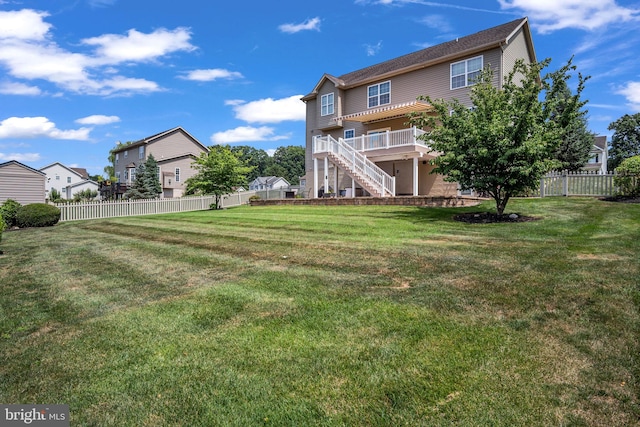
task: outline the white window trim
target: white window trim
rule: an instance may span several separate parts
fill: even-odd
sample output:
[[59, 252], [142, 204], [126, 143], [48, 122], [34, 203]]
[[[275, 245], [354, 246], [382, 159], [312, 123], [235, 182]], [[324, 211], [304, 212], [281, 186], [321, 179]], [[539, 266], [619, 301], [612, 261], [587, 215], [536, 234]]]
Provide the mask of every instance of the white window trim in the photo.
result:
[[[335, 96], [333, 92], [321, 96], [321, 116], [333, 115], [335, 111]], [[327, 98], [327, 105], [326, 103], [327, 111], [325, 112], [323, 111], [324, 103], [325, 98], [326, 100]], [[330, 96], [331, 97], [331, 101], [329, 104], [328, 100]], [[331, 106], [330, 110], [329, 106]]]
[[175, 174], [174, 181], [177, 182], [175, 183], [180, 182], [180, 168], [176, 167], [178, 168], [175, 168]]
[[[383, 105], [386, 105], [391, 104], [391, 81], [389, 80], [387, 81], [381, 82], [377, 84], [371, 85], [368, 86], [366, 96], [367, 94], [367, 108], [377, 108]], [[389, 101], [385, 103], [381, 103], [380, 100], [381, 95], [380, 90], [380, 86], [388, 83], [389, 87], [388, 96], [389, 94]], [[369, 96], [369, 92], [370, 88], [375, 86], [379, 87], [378, 88], [378, 94], [376, 95], [378, 102], [376, 105], [372, 106], [369, 105], [369, 101], [373, 97]]]
[[115, 156], [115, 164], [117, 165], [119, 161], [119, 153], [116, 153]]
[[[469, 62], [477, 59], [481, 60], [480, 70], [484, 69], [484, 61], [483, 54], [472, 58], [470, 58], [450, 64], [450, 79], [449, 77], [450, 85], [450, 90], [454, 90], [464, 88], [473, 85], [469, 83], [468, 78], [469, 73], [468, 64]], [[453, 78], [463, 75], [463, 74], [458, 74], [454, 76], [453, 73], [453, 67], [461, 63], [465, 63], [465, 70], [464, 75], [465, 79], [465, 85], [454, 88], [453, 85]], [[478, 70], [474, 70], [474, 72]]]
[[144, 146], [140, 146], [138, 150], [138, 159], [144, 159]]
[[[344, 139], [348, 139], [356, 137], [355, 136], [355, 129], [345, 129], [343, 135]], [[353, 136], [352, 137], [348, 137], [346, 136], [347, 132], [352, 132], [353, 134]]]
[[128, 150], [127, 150], [123, 152], [123, 158], [125, 158], [125, 160], [128, 156]]

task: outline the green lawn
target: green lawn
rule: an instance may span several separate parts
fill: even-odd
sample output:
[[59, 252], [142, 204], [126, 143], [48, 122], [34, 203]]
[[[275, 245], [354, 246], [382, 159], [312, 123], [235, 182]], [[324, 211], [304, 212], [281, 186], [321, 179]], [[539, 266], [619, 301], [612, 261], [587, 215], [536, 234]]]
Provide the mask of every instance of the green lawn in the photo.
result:
[[359, 207], [242, 207], [225, 210], [65, 223], [49, 228], [5, 232], [0, 247], [5, 252], [0, 258], [0, 403], [69, 404], [73, 425], [92, 426], [451, 426], [611, 426], [640, 425], [640, 205], [608, 203], [594, 199], [514, 199], [506, 210], [541, 218], [534, 222], [473, 225], [452, 221], [454, 213], [492, 208], [491, 203], [473, 208]]

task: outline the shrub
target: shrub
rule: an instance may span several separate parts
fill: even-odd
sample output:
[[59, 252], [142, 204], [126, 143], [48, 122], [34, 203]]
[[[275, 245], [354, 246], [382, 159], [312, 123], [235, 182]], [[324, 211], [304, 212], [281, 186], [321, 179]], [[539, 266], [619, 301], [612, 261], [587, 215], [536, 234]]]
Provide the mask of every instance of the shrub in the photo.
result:
[[36, 203], [22, 206], [18, 211], [16, 219], [16, 223], [20, 228], [29, 227], [38, 227], [53, 226], [59, 221], [61, 213], [57, 207], [43, 203]]
[[18, 211], [22, 205], [18, 202], [12, 199], [7, 199], [0, 207], [0, 216], [4, 221], [5, 227], [10, 228], [16, 225], [16, 216]]
[[[2, 239], [2, 232], [5, 230], [6, 226], [6, 225], [2, 217], [0, 215], [0, 242]], [[0, 250], [0, 254], [2, 253]]]
[[626, 196], [640, 196], [640, 155], [624, 159], [616, 169], [617, 174], [614, 178], [614, 183], [618, 189], [618, 194]]

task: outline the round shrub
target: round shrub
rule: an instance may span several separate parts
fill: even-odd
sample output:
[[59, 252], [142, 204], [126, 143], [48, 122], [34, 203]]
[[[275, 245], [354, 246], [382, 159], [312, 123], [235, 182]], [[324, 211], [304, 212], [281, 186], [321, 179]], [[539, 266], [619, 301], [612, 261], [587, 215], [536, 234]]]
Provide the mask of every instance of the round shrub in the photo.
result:
[[[5, 230], [6, 226], [6, 225], [2, 217], [0, 215], [0, 242], [2, 239], [2, 232]], [[0, 254], [2, 253], [0, 250]]]
[[7, 228], [10, 228], [16, 225], [16, 216], [18, 211], [22, 205], [18, 202], [12, 199], [7, 199], [0, 207], [0, 215], [4, 221]]
[[640, 155], [624, 159], [616, 169], [616, 175], [614, 178], [614, 183], [618, 189], [619, 194], [627, 196], [640, 196]]
[[33, 204], [25, 205], [18, 210], [16, 220], [17, 226], [22, 228], [29, 227], [38, 227], [53, 226], [59, 221], [61, 213], [57, 207], [43, 203], [35, 203]]

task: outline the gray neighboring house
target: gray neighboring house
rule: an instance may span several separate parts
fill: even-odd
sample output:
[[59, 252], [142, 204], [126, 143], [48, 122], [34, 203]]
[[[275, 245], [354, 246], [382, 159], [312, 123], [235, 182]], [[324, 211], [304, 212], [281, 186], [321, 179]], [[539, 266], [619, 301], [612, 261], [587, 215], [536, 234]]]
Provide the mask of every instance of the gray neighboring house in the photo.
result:
[[438, 155], [430, 150], [426, 142], [418, 138], [425, 130], [409, 128], [407, 114], [411, 112], [429, 112], [433, 108], [427, 103], [416, 99], [423, 94], [435, 99], [457, 99], [466, 106], [472, 107], [469, 95], [474, 79], [483, 68], [489, 66], [493, 69], [495, 87], [502, 87], [505, 77], [514, 67], [516, 60], [521, 59], [528, 63], [537, 62], [528, 19], [522, 18], [510, 22], [339, 76], [324, 74], [310, 93], [302, 98], [306, 105], [305, 190], [307, 197], [320, 197], [325, 189], [344, 190], [350, 196], [369, 195], [379, 197], [402, 195], [451, 196], [459, 193], [456, 183], [445, 182], [441, 175], [430, 174], [434, 167], [428, 161]]
[[122, 192], [134, 182], [136, 167], [147, 160], [148, 156], [152, 155], [158, 163], [160, 170], [160, 178], [162, 189], [162, 197], [170, 198], [183, 196], [186, 189], [185, 181], [196, 174], [196, 170], [191, 165], [193, 161], [203, 153], [207, 153], [210, 150], [181, 127], [177, 127], [148, 137], [113, 151], [115, 158], [115, 174], [118, 183], [123, 185]]
[[252, 181], [249, 185], [249, 191], [269, 190], [274, 189], [289, 188], [290, 184], [285, 178], [281, 177], [271, 176], [265, 177], [258, 177]]
[[12, 199], [23, 205], [34, 203], [44, 203], [46, 198], [45, 193], [45, 187], [46, 175], [42, 172], [16, 161], [10, 161], [0, 164], [0, 204], [8, 199]]

